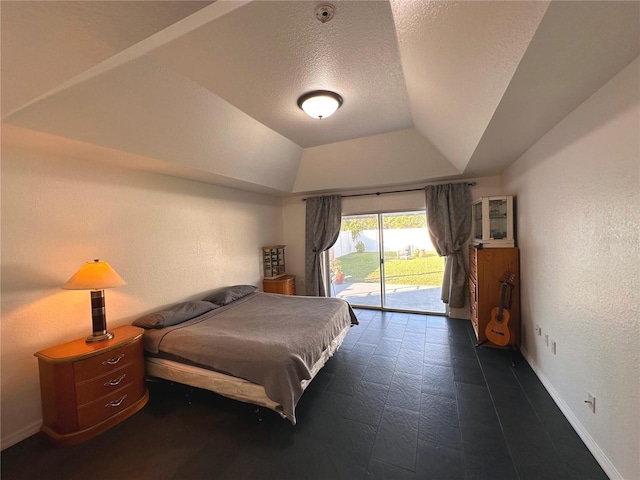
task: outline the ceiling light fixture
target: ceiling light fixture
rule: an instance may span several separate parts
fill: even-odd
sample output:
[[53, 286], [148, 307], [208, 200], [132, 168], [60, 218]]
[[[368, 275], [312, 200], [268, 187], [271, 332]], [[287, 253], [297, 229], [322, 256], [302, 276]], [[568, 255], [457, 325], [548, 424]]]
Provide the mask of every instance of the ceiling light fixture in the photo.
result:
[[331, 115], [342, 105], [343, 101], [342, 97], [335, 92], [323, 90], [318, 90], [306, 93], [299, 98], [297, 103], [300, 108], [311, 117], [319, 119], [327, 118]]

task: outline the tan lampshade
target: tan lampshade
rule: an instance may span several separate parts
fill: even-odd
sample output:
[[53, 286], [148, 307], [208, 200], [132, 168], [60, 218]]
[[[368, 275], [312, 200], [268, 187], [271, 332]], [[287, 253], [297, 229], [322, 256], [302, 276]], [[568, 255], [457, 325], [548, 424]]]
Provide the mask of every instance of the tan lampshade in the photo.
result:
[[86, 262], [62, 287], [62, 289], [81, 290], [98, 290], [126, 285], [126, 283], [114, 269], [107, 263], [107, 262], [96, 259], [94, 261]]

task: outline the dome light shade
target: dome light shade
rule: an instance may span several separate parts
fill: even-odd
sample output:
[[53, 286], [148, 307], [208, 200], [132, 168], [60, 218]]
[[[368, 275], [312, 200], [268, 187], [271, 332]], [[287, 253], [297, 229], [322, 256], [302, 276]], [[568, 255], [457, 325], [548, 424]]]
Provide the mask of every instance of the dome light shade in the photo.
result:
[[326, 118], [333, 114], [342, 104], [343, 100], [341, 96], [334, 92], [322, 90], [317, 90], [302, 95], [298, 100], [298, 105], [305, 113], [314, 118], [321, 119]]

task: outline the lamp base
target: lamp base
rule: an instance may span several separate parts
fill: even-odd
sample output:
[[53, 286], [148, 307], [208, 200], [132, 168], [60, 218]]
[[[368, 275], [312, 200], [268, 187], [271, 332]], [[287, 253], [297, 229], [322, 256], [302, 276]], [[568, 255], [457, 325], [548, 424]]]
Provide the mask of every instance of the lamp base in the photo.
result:
[[87, 343], [92, 343], [99, 342], [111, 339], [115, 336], [112, 332], [106, 332], [105, 330], [105, 333], [98, 334], [94, 334], [87, 337], [85, 341]]

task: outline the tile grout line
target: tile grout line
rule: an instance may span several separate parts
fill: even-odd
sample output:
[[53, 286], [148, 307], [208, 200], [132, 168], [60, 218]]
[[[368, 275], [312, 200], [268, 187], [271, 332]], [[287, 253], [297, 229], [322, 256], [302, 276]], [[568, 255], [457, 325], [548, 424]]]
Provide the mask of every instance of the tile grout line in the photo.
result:
[[[504, 441], [512, 464], [518, 480], [522, 480], [521, 479], [520, 473], [513, 457], [513, 454], [505, 433], [503, 425], [495, 403], [493, 395], [491, 390], [484, 370], [483, 365], [478, 354], [478, 350], [479, 346], [474, 346], [474, 350], [475, 356], [480, 367], [485, 384], [490, 397], [494, 412], [495, 412], [502, 435]], [[467, 327], [467, 331], [473, 342], [473, 339], [470, 331]]]
[[[461, 423], [461, 418], [459, 404], [459, 398], [458, 390], [455, 386], [455, 375], [454, 378], [454, 392], [456, 404], [456, 409], [458, 420], [458, 427], [460, 438], [461, 446], [461, 450], [464, 466], [464, 476], [466, 480], [469, 477], [468, 472], [467, 465], [464, 442], [463, 437], [463, 431]], [[453, 367], [453, 358], [451, 349], [450, 347], [449, 352], [450, 361]]]
[[[375, 425], [376, 430], [376, 434], [368, 457], [367, 464], [365, 468], [364, 477], [362, 477], [366, 479], [369, 470], [369, 466], [373, 458], [373, 453], [376, 442], [380, 429], [380, 424], [381, 424], [385, 409], [389, 391], [387, 389], [386, 393], [384, 403], [381, 414], [376, 426]], [[371, 360], [375, 353], [374, 352], [369, 359], [367, 366], [368, 367]], [[395, 372], [395, 368], [397, 364], [397, 356], [396, 358], [396, 362], [394, 365], [394, 374]], [[380, 462], [386, 464], [388, 463], [381, 460], [376, 460]], [[361, 383], [362, 379], [358, 382]], [[391, 464], [396, 467], [398, 466]], [[401, 468], [403, 467], [398, 467]]]
[[[544, 425], [544, 424], [537, 410], [531, 401], [530, 397], [526, 390], [523, 386], [518, 377], [512, 369], [512, 373], [517, 383], [532, 409], [540, 425]], [[558, 455], [566, 472], [568, 473], [567, 465], [564, 463], [563, 458], [558, 449], [558, 447], [549, 433], [547, 428], [545, 426], [544, 431], [545, 435], [548, 439], [554, 450]]]

